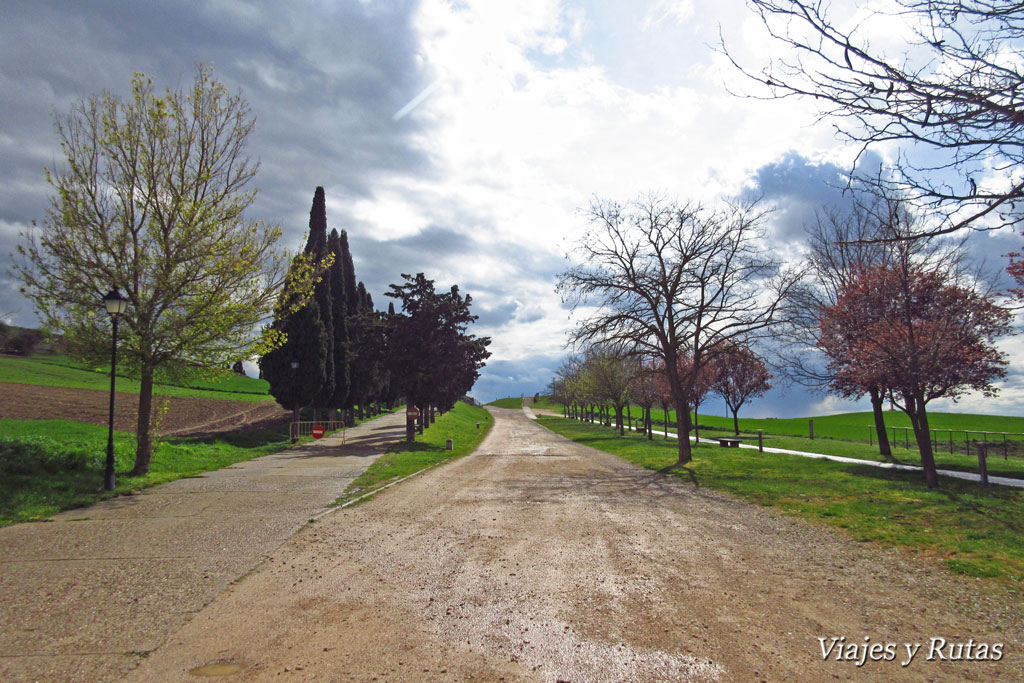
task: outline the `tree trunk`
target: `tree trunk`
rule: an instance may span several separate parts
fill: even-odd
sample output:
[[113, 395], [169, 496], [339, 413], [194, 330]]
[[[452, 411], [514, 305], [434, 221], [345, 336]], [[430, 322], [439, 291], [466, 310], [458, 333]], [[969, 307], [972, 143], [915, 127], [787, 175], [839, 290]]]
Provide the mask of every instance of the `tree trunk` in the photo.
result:
[[689, 407], [688, 402], [684, 399], [675, 399], [678, 446], [678, 459], [674, 466], [680, 466], [689, 463], [692, 459], [692, 452], [689, 437], [690, 426], [689, 424]]
[[914, 397], [912, 401], [908, 401], [908, 409], [913, 406], [914, 414], [908, 412], [918, 444], [927, 487], [933, 489], [938, 487], [937, 471], [932, 448], [929, 425], [924, 402], [920, 397]]
[[430, 423], [433, 424], [435, 423], [435, 406], [432, 404], [430, 407]]
[[648, 405], [646, 412], [646, 428], [648, 439], [649, 441], [653, 440], [653, 424], [652, 407]]
[[732, 409], [734, 420], [734, 426], [735, 436], [739, 436], [740, 433], [738, 425], [738, 413], [739, 405], [734, 409]]
[[668, 439], [668, 433], [667, 429], [668, 423], [669, 411], [668, 404], [662, 402], [663, 412], [663, 426], [664, 430], [663, 439]]
[[699, 433], [699, 415], [698, 417], [699, 401], [694, 400], [694, 419], [693, 421], [695, 437], [699, 441], [700, 436]]
[[626, 419], [631, 431], [633, 428], [632, 424], [631, 411], [631, 405], [627, 403], [626, 410]]
[[143, 475], [149, 473], [152, 454], [152, 438], [150, 428], [152, 408], [153, 384], [153, 368], [144, 366], [141, 372], [136, 434], [137, 438], [135, 465], [130, 475], [134, 476]]
[[875, 428], [878, 439], [879, 453], [883, 456], [892, 459], [892, 454], [888, 436], [886, 431], [884, 419], [883, 404], [884, 399], [881, 394], [878, 388], [875, 387], [870, 390], [870, 397], [873, 410]]
[[420, 410], [419, 416], [417, 419], [417, 432], [422, 435], [424, 432], [425, 421], [426, 417], [425, 408]]

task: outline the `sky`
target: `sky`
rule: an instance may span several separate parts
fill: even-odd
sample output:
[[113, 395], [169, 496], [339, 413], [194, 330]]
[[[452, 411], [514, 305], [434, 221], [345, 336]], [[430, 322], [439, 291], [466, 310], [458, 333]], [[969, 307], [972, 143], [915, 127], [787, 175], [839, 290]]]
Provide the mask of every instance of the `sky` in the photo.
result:
[[[574, 320], [554, 289], [558, 274], [570, 266], [565, 256], [586, 226], [583, 211], [595, 197], [626, 202], [648, 191], [713, 207], [731, 197], [759, 195], [771, 206], [770, 241], [788, 254], [798, 253], [815, 208], [844, 200], [838, 186], [857, 154], [807, 100], [768, 101], [739, 97], [749, 86], [718, 50], [720, 35], [740, 62], [757, 67], [776, 47], [742, 0], [494, 1], [480, 0], [246, 2], [242, 0], [35, 2], [0, 1], [0, 316], [15, 325], [38, 326], [38, 319], [9, 270], [19, 236], [44, 217], [51, 191], [43, 172], [62, 163], [52, 115], [105, 90], [125, 96], [134, 72], [146, 73], [161, 88], [187, 86], [199, 61], [214, 65], [216, 78], [245, 96], [257, 118], [247, 151], [260, 162], [257, 199], [248, 215], [283, 227], [282, 246], [294, 251], [302, 247], [314, 190], [325, 187], [329, 228], [347, 229], [357, 272], [379, 308], [387, 308], [384, 292], [404, 274], [423, 272], [442, 290], [456, 284], [473, 298], [474, 334], [492, 337], [491, 356], [471, 394], [482, 401], [543, 391], [566, 352], [566, 335]], [[790, 417], [863, 409], [869, 406], [781, 384], [743, 409], [741, 415]], [[957, 405], [936, 401], [932, 409], [1024, 415], [1023, 344], [1013, 336], [1000, 343], [1014, 361], [997, 399], [966, 396]], [[1021, 247], [1021, 236], [1005, 231], [972, 234], [968, 248], [997, 272], [1006, 265], [1002, 254]], [[909, 29], [889, 20], [872, 29], [875, 45], [903, 45]], [[860, 2], [847, 19], [855, 21], [877, 2]], [[724, 414], [722, 403], [712, 398], [701, 411]], [[896, 149], [873, 150], [878, 159], [891, 158]]]

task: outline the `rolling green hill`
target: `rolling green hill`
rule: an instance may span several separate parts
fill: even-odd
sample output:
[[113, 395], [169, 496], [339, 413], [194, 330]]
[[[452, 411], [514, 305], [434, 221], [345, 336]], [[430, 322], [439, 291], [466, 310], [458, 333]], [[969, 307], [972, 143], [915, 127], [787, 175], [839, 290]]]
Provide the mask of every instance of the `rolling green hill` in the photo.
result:
[[492, 405], [498, 407], [510, 409], [521, 408], [523, 404], [523, 399], [519, 397], [514, 397], [510, 398], [495, 399], [486, 405]]
[[[110, 380], [108, 371], [95, 370], [62, 356], [33, 356], [28, 358], [0, 357], [0, 382], [7, 382], [48, 386], [88, 389], [109, 390]], [[225, 374], [224, 378], [213, 381], [195, 380], [182, 385], [172, 384], [155, 384], [154, 394], [167, 396], [226, 399], [259, 402], [273, 400], [268, 393], [269, 385], [266, 381], [232, 374]], [[116, 381], [116, 391], [134, 393], [139, 392], [139, 381], [119, 375]]]

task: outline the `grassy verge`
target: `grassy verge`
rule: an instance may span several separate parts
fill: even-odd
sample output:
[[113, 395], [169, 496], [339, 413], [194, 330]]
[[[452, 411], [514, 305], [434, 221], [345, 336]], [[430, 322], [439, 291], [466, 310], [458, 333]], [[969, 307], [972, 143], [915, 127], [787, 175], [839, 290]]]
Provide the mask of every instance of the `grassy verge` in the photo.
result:
[[[873, 414], [869, 412], [854, 412], [831, 415], [795, 418], [745, 418], [741, 415], [738, 421], [741, 433], [754, 434], [760, 428], [767, 434], [805, 437], [809, 436], [809, 420], [813, 419], [815, 437], [868, 442], [869, 436], [874, 440], [873, 425]], [[935, 430], [938, 441], [947, 441], [951, 435], [955, 446], [961, 447], [966, 437], [964, 430], [1018, 433], [1024, 434], [1024, 417], [956, 413], [928, 412], [929, 426]], [[885, 411], [885, 420], [891, 439], [902, 443], [907, 435], [903, 428], [910, 428], [909, 418], [901, 411]], [[733, 418], [698, 413], [700, 426], [712, 429], [733, 430]], [[665, 412], [657, 406], [651, 411], [656, 430], [664, 424]], [[542, 396], [538, 406], [562, 412], [563, 405]], [[670, 430], [674, 431], [675, 411], [669, 410], [668, 415]], [[639, 417], [641, 409], [637, 406], [631, 408], [633, 417]], [[897, 439], [892, 439], [892, 427], [897, 427]], [[979, 434], [971, 434], [971, 439], [980, 439]], [[909, 437], [913, 446], [913, 433]], [[951, 434], [943, 430], [953, 430]], [[1017, 437], [1018, 442], [1024, 439]]]
[[531, 406], [534, 408], [550, 410], [561, 413], [564, 407], [563, 404], [553, 401], [549, 396], [541, 396], [537, 402]]
[[167, 438], [159, 442], [153, 456], [150, 473], [142, 476], [128, 476], [127, 472], [134, 466], [135, 435], [124, 432], [115, 432], [115, 451], [117, 486], [114, 492], [102, 491], [107, 438], [107, 427], [57, 420], [0, 420], [0, 525], [44, 519], [62, 510], [88, 505], [100, 500], [185, 477], [193, 476], [241, 461], [275, 452], [289, 446], [287, 423], [271, 429], [201, 439], [187, 438]]
[[616, 455], [648, 469], [662, 471], [689, 482], [730, 493], [789, 514], [843, 529], [855, 539], [906, 548], [935, 558], [952, 571], [976, 577], [987, 577], [1019, 587], [1024, 581], [1024, 491], [1002, 487], [983, 488], [972, 483], [943, 478], [939, 490], [927, 490], [919, 473], [904, 473], [863, 465], [852, 465], [782, 454], [759, 454], [754, 450], [722, 449], [716, 444], [695, 446], [693, 462], [682, 468], [672, 467], [677, 455], [675, 440], [649, 441], [635, 432], [621, 438], [606, 428], [555, 417], [540, 417], [538, 423], [573, 440]]
[[523, 404], [523, 399], [518, 397], [513, 397], [507, 398], [498, 399], [487, 404], [497, 407], [511, 409], [521, 408]]
[[[879, 462], [895, 462], [908, 465], [921, 466], [920, 454], [913, 442], [909, 449], [901, 445], [892, 445], [892, 458], [880, 456], [877, 446], [865, 443], [821, 438], [812, 439], [801, 437], [769, 435], [765, 434], [763, 446], [846, 457]], [[1001, 476], [1015, 478], [1024, 478], [1024, 458], [1011, 456], [1005, 460], [996, 448], [987, 460], [989, 476]], [[937, 468], [977, 473], [979, 468], [977, 456], [960, 453], [950, 453], [937, 450], [934, 454]], [[715, 430], [701, 429], [701, 438], [711, 438], [734, 435], [733, 430]], [[744, 443], [756, 445], [757, 435], [741, 434]]]
[[[907, 449], [902, 439], [891, 443], [892, 458], [880, 456], [877, 444], [870, 444], [866, 441], [853, 441], [827, 436], [818, 436], [814, 440], [804, 436], [790, 436], [769, 433], [765, 428], [764, 441], [765, 447], [781, 448], [819, 454], [832, 455], [882, 462], [895, 462], [908, 465], [920, 466], [920, 454], [913, 440]], [[954, 453], [947, 452], [945, 441], [935, 447], [934, 456], [938, 468], [977, 473], [979, 468], [976, 452], [969, 455], [964, 452], [962, 440], [958, 444], [954, 439], [954, 450], [962, 449]], [[1011, 451], [1009, 457], [1004, 458], [1001, 448], [997, 445], [991, 449], [987, 464], [989, 475], [1024, 479], [1024, 459]], [[700, 435], [705, 438], [734, 435], [731, 419], [700, 415]], [[747, 444], [757, 444], [756, 430], [748, 430], [745, 425], [771, 423], [775, 420], [740, 420], [741, 437]], [[654, 411], [654, 430], [661, 432], [664, 427], [661, 411]], [[983, 418], [992, 416], [966, 415], [959, 418]], [[669, 433], [675, 434], [674, 424], [669, 421]], [[818, 435], [818, 418], [815, 418], [815, 434]], [[560, 412], [561, 404], [552, 404]], [[1005, 418], [1009, 422], [1018, 418]]]
[[[48, 386], [102, 390], [109, 391], [110, 385], [109, 372], [91, 369], [61, 356], [22, 358], [0, 357], [0, 382], [7, 382]], [[233, 375], [229, 375], [215, 381], [194, 380], [187, 386], [157, 383], [154, 387], [154, 394], [166, 396], [236, 400], [259, 402], [273, 400], [268, 394], [269, 384], [263, 380]], [[116, 379], [116, 388], [118, 392], [138, 393], [141, 384], [136, 380], [119, 375]]]
[[[352, 482], [335, 504], [342, 504], [396, 480], [441, 462], [470, 453], [478, 446], [493, 425], [493, 418], [485, 409], [458, 402], [453, 410], [438, 417], [435, 423], [411, 444], [403, 441], [396, 444], [394, 449], [377, 459], [365, 472]], [[453, 439], [454, 450], [446, 450], [446, 439]]]

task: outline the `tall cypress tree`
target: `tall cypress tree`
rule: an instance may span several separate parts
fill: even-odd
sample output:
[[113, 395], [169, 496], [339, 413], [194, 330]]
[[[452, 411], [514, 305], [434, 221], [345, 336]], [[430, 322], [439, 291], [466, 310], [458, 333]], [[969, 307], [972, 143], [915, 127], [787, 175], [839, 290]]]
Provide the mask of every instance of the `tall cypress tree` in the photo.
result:
[[325, 379], [325, 369], [317, 350], [324, 347], [326, 335], [320, 315], [318, 302], [312, 296], [305, 305], [290, 315], [280, 316], [273, 325], [287, 336], [285, 343], [260, 358], [259, 363], [261, 374], [270, 384], [270, 392], [283, 407], [293, 411], [293, 419], [297, 420], [299, 410], [314, 401], [317, 387], [321, 387]]
[[347, 406], [350, 388], [348, 312], [347, 307], [345, 260], [342, 248], [341, 237], [336, 229], [332, 229], [327, 240], [328, 251], [334, 259], [329, 271], [329, 279], [332, 301], [334, 389], [330, 405], [332, 409], [343, 408]]
[[341, 247], [344, 264], [345, 286], [348, 315], [354, 315], [357, 311], [359, 301], [357, 291], [357, 287], [353, 261], [349, 246], [347, 232], [342, 230], [340, 234]]
[[[313, 391], [312, 405], [317, 409], [328, 409], [333, 407], [335, 377], [334, 360], [334, 334], [332, 293], [329, 272], [323, 272], [314, 289], [314, 297], [318, 305], [319, 320], [320, 326], [323, 330], [323, 344], [319, 346], [310, 346], [308, 352], [315, 355], [306, 360], [315, 365], [324, 365], [324, 381]], [[324, 188], [319, 186], [315, 190], [309, 221], [309, 235], [304, 251], [312, 256], [317, 263], [323, 262], [328, 253], [328, 241], [325, 196]]]
[[359, 417], [363, 416], [365, 407], [375, 396], [377, 381], [377, 365], [375, 356], [379, 352], [376, 338], [375, 313], [372, 307], [372, 301], [363, 283], [358, 282], [354, 294], [350, 299], [355, 302], [355, 311], [350, 319], [353, 323], [350, 328], [351, 347], [352, 353], [350, 381], [350, 400], [359, 406]]
[[354, 415], [351, 410], [359, 399], [357, 398], [361, 392], [359, 365], [359, 352], [360, 322], [358, 318], [359, 302], [353, 260], [349, 246], [347, 231], [343, 230], [339, 234], [342, 259], [342, 266], [348, 327], [348, 350], [347, 359], [349, 382], [349, 388], [343, 407], [348, 409], [350, 417]]

